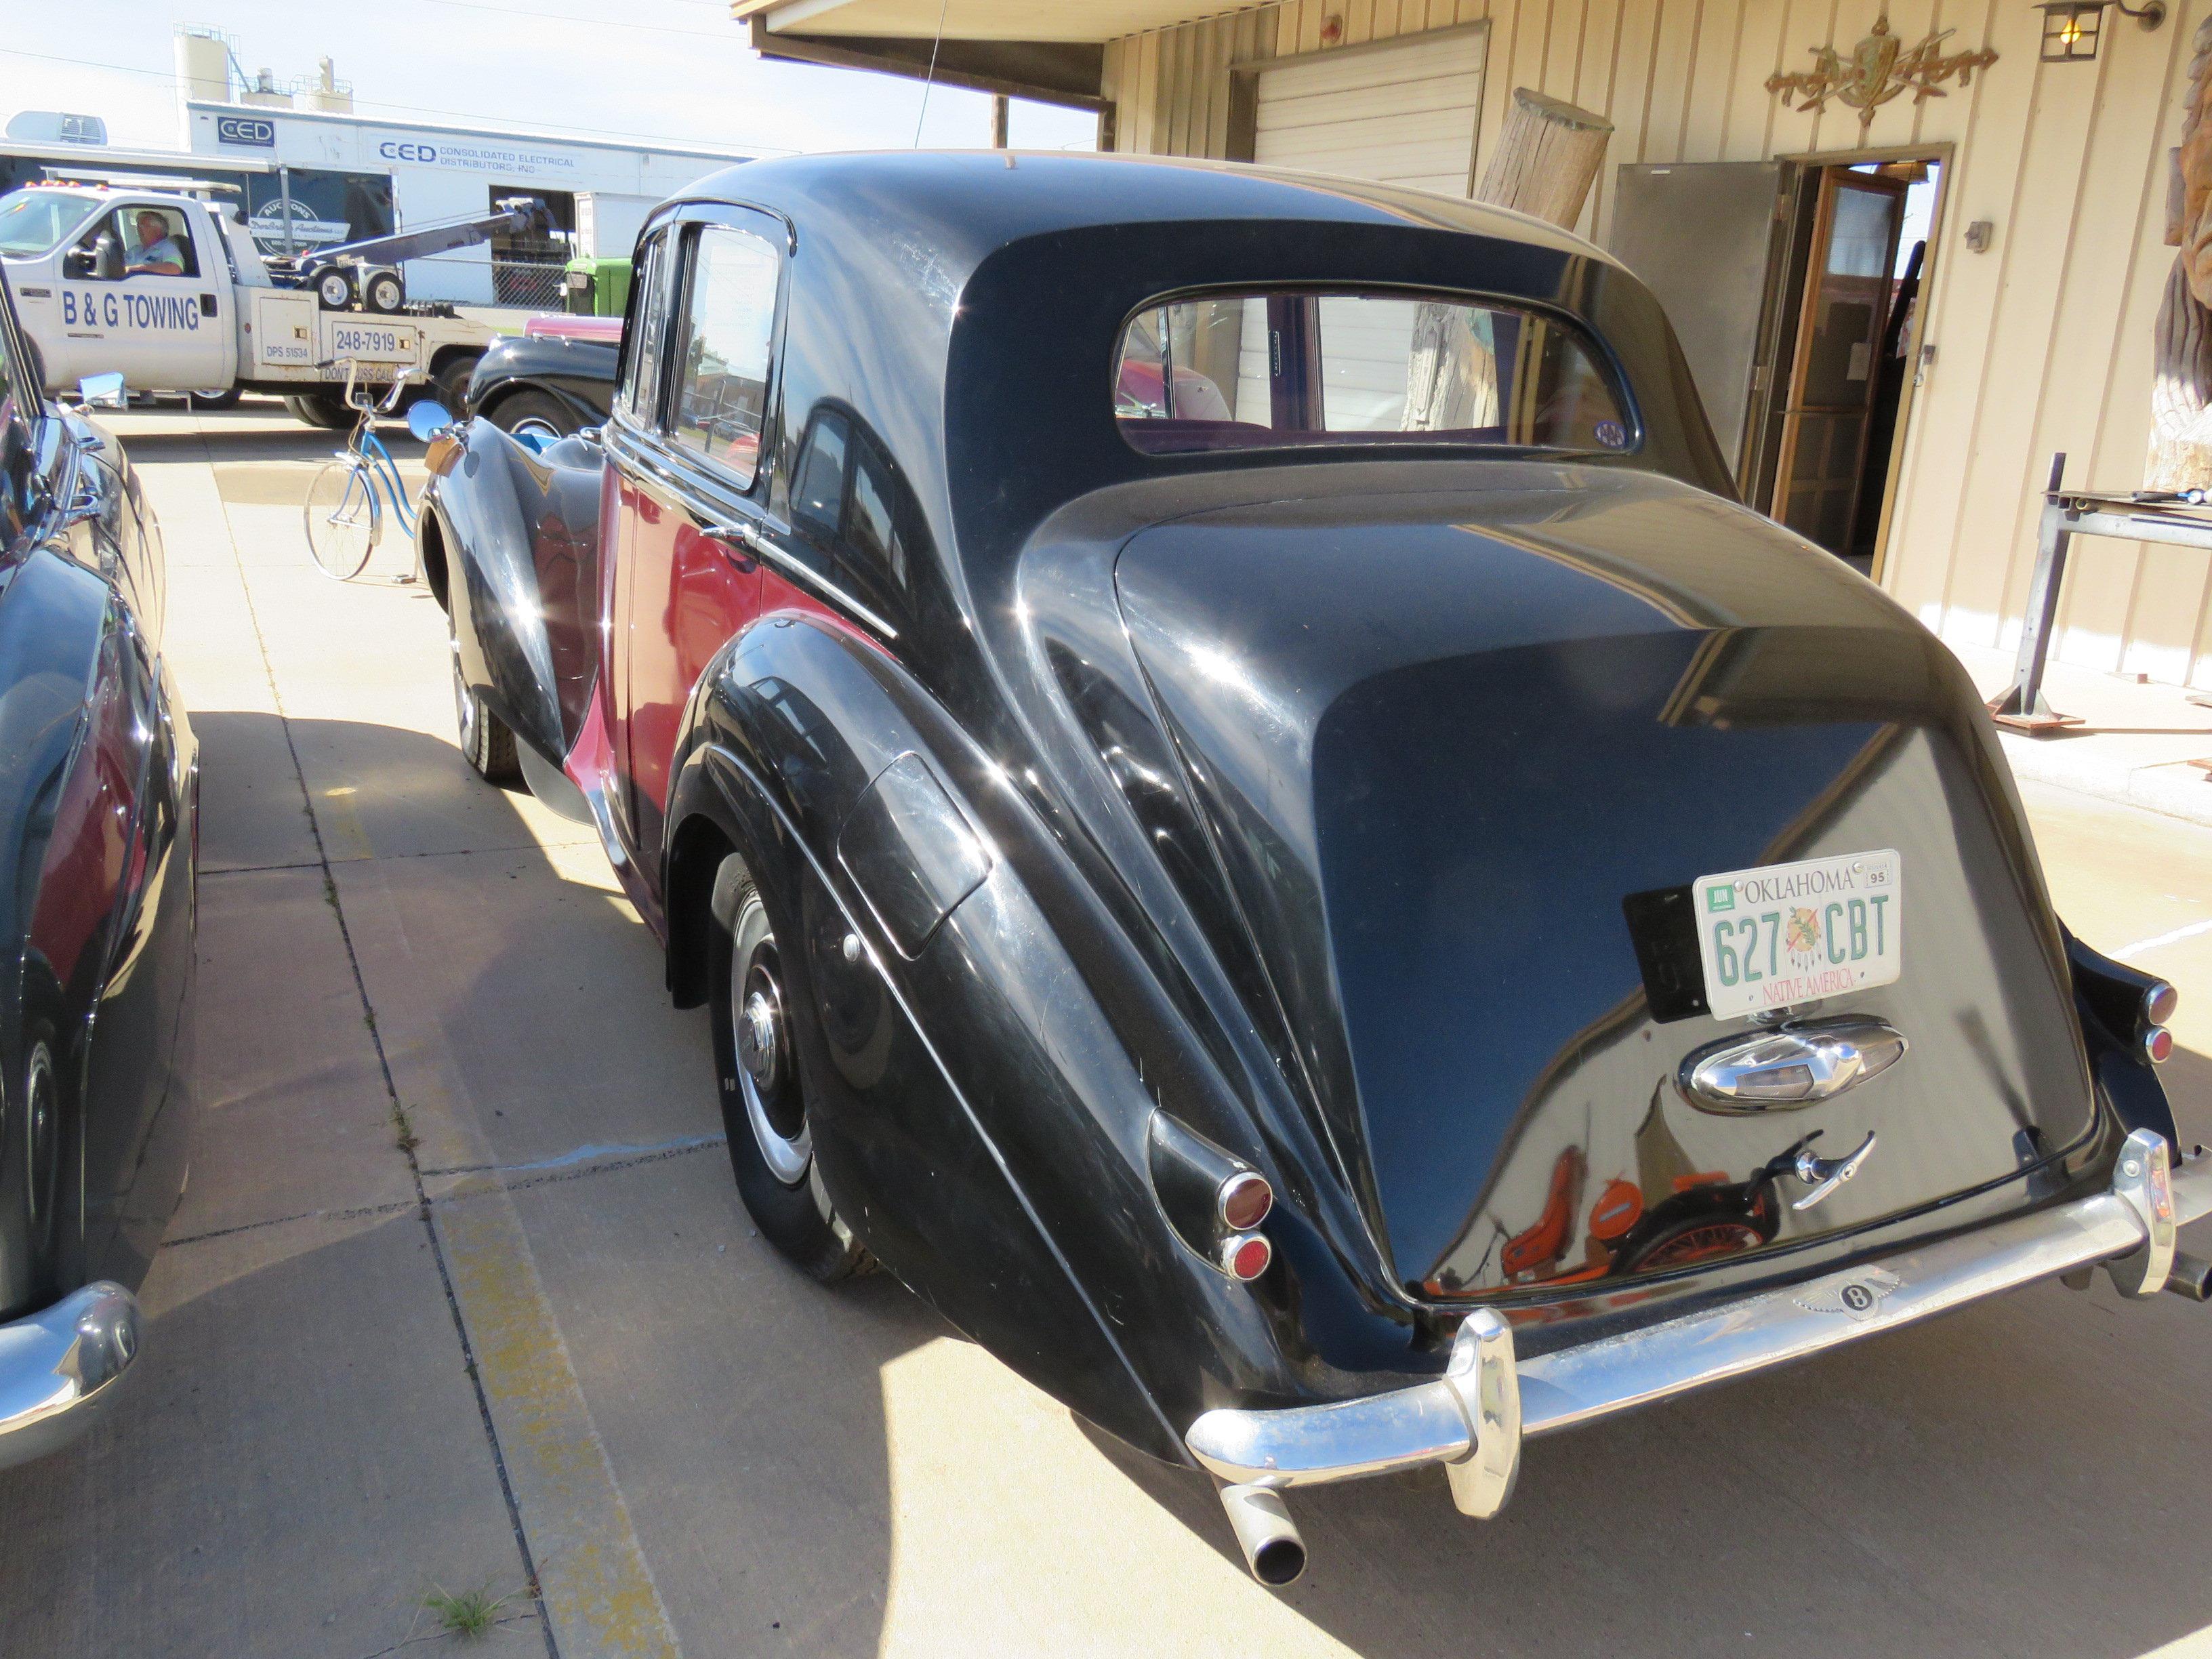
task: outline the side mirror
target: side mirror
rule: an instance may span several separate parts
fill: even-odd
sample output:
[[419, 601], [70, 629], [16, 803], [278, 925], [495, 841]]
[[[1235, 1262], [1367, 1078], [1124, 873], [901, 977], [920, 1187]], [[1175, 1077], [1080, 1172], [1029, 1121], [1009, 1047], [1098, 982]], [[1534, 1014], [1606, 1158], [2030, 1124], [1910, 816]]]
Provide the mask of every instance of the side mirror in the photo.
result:
[[119, 280], [125, 276], [125, 264], [122, 248], [112, 232], [102, 232], [95, 244], [97, 275], [100, 280]]
[[64, 258], [64, 275], [68, 277], [89, 280], [97, 276], [96, 256], [93, 249], [76, 246], [67, 250]]
[[406, 411], [406, 422], [410, 434], [419, 441], [428, 442], [435, 434], [453, 423], [453, 417], [440, 403], [427, 398], [414, 402]]
[[128, 398], [125, 375], [118, 372], [109, 372], [82, 378], [78, 384], [79, 406], [82, 409], [122, 409], [127, 407]]

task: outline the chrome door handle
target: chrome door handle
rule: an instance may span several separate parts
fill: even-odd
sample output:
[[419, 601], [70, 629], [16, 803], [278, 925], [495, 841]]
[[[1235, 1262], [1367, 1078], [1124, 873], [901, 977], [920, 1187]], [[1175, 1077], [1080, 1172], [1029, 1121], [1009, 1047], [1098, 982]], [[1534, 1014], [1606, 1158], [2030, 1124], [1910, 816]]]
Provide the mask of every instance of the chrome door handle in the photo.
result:
[[1796, 1153], [1790, 1170], [1797, 1179], [1813, 1188], [1802, 1197], [1792, 1201], [1790, 1208], [1797, 1212], [1811, 1209], [1855, 1176], [1875, 1147], [1877, 1136], [1871, 1130], [1856, 1150], [1838, 1159], [1823, 1159], [1816, 1155], [1810, 1146], [1811, 1136]]
[[743, 572], [749, 573], [759, 568], [758, 553], [765, 538], [750, 524], [740, 521], [733, 524], [707, 524], [697, 526], [699, 535], [721, 545], [734, 564]]

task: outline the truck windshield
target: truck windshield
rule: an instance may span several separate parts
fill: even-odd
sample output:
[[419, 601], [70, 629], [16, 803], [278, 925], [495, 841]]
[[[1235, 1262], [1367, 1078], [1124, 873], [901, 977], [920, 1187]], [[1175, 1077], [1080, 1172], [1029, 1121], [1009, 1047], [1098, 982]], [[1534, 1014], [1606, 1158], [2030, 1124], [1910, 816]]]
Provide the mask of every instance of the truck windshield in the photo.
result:
[[33, 257], [47, 252], [76, 230], [98, 209], [98, 198], [75, 192], [42, 188], [23, 188], [0, 197], [0, 256], [17, 258]]

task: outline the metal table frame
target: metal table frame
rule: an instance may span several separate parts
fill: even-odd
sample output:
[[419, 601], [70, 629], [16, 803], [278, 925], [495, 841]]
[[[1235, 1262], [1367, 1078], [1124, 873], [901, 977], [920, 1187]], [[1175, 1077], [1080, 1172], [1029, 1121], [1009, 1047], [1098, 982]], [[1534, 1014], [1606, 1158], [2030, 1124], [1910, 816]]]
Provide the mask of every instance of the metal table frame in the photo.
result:
[[[2147, 502], [2127, 495], [2064, 489], [2062, 483], [2066, 457], [2063, 451], [2054, 455], [2039, 520], [2038, 552], [2013, 686], [1988, 705], [1996, 725], [2039, 737], [2081, 724], [2081, 718], [2054, 710], [2043, 695], [2042, 684], [2054, 629], [2067, 561], [2074, 537], [2091, 536], [2212, 550], [2212, 507], [2182, 503]], [[2212, 703], [2212, 699], [2193, 694], [2191, 702]]]

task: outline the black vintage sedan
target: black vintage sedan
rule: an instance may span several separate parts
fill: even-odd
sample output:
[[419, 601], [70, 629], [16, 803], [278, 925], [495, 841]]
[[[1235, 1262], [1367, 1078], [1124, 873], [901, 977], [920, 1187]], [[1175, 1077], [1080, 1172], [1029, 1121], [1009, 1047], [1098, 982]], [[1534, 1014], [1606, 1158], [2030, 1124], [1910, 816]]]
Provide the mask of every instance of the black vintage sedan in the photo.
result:
[[46, 401], [3, 283], [0, 285], [0, 1468], [26, 1461], [61, 1445], [108, 1408], [140, 1348], [135, 1296], [180, 1190], [188, 1143], [198, 784], [197, 742], [162, 655], [166, 585], [161, 532], [121, 447], [77, 412]]
[[1301, 1486], [1436, 1464], [1469, 1515], [1506, 1502], [1524, 1439], [1803, 1356], [2031, 1280], [2106, 1267], [2127, 1291], [2208, 1293], [2175, 1229], [2212, 1206], [2206, 1166], [2184, 1160], [2158, 1075], [2171, 989], [2084, 949], [2054, 915], [2010, 777], [1969, 679], [1939, 641], [1851, 569], [1738, 503], [1663, 314], [1634, 276], [1571, 234], [1428, 194], [1225, 166], [1045, 155], [898, 155], [764, 161], [706, 180], [647, 223], [609, 424], [532, 454], [482, 421], [441, 442], [420, 556], [451, 620], [456, 696], [470, 758], [588, 817], [665, 953], [675, 1000], [710, 1008], [737, 1184], [765, 1236], [825, 1281], [880, 1263], [1022, 1373], [1128, 1443], [1213, 1475], [1252, 1571], [1282, 1583], [1304, 1559], [1284, 1497]]

